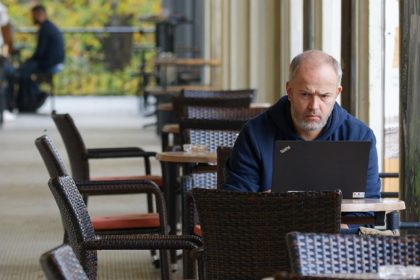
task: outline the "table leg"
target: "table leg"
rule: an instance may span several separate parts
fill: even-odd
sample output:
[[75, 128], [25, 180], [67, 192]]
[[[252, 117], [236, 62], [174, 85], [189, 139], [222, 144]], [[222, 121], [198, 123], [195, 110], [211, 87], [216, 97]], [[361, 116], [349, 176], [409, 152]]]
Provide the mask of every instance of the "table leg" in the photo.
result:
[[400, 228], [400, 213], [397, 211], [393, 211], [386, 214], [386, 225], [387, 229], [392, 230], [399, 230]]
[[[169, 234], [173, 235], [177, 235], [177, 223], [179, 215], [177, 209], [177, 194], [178, 186], [177, 179], [179, 176], [179, 168], [178, 164], [169, 162], [161, 162], [163, 179], [163, 190], [166, 203], [167, 207], [168, 221], [170, 228]], [[172, 264], [176, 264], [177, 261], [176, 250], [171, 250], [171, 260]]]

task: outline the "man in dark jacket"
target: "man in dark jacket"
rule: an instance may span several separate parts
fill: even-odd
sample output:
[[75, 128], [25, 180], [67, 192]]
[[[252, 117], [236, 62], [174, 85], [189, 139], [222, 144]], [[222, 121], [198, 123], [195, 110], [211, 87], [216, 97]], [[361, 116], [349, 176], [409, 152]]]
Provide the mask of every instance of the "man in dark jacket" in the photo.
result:
[[271, 190], [274, 150], [276, 140], [286, 140], [309, 141], [325, 140], [338, 141], [342, 140], [365, 141], [370, 141], [371, 145], [365, 194], [366, 198], [380, 198], [380, 183], [378, 173], [378, 161], [376, 147], [376, 141], [373, 131], [360, 121], [345, 111], [341, 106], [336, 103], [336, 99], [342, 90], [341, 83], [342, 70], [340, 64], [331, 56], [321, 51], [314, 50], [304, 52], [293, 59], [290, 66], [290, 77], [286, 85], [287, 95], [283, 97], [263, 114], [248, 122], [242, 130], [236, 142], [230, 159], [227, 165], [224, 189], [229, 190], [247, 192], [262, 192]]
[[63, 63], [65, 58], [64, 42], [62, 33], [60, 31], [47, 17], [47, 13], [45, 7], [42, 5], [37, 5], [32, 8], [32, 13], [33, 23], [39, 26], [38, 36], [36, 49], [32, 56], [21, 65], [18, 70], [18, 75], [22, 77], [29, 76], [34, 73], [45, 72], [51, 71], [53, 67]]
[[[34, 112], [42, 105], [47, 97], [46, 93], [40, 91], [37, 83], [31, 79], [31, 74], [39, 74], [48, 73], [55, 74], [62, 70], [65, 57], [64, 43], [63, 36], [59, 29], [48, 19], [46, 10], [43, 5], [37, 5], [32, 8], [32, 13], [33, 23], [39, 26], [37, 45], [33, 55], [20, 66], [13, 75], [10, 75], [8, 82], [8, 94], [11, 98], [12, 102], [10, 102], [9, 110], [13, 110], [15, 106], [21, 111]], [[18, 90], [16, 94], [15, 86], [16, 82], [19, 86]]]

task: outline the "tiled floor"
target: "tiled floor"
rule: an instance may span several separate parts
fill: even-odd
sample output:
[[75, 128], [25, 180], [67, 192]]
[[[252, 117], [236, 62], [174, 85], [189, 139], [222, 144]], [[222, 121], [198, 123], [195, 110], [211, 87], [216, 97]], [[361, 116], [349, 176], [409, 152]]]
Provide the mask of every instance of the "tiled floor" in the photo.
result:
[[[36, 137], [47, 134], [51, 136], [66, 161], [67, 156], [60, 138], [50, 117], [50, 107], [48, 102], [40, 110], [38, 114], [17, 114], [14, 120], [7, 120], [0, 129], [0, 275], [0, 279], [44, 279], [37, 259], [43, 252], [60, 244], [62, 240], [62, 229], [58, 210], [47, 186], [48, 175], [40, 157], [33, 143]], [[153, 118], [144, 119], [139, 111], [138, 100], [134, 97], [57, 97], [56, 102], [57, 112], [67, 112], [71, 114], [80, 130], [88, 147], [125, 146], [141, 146], [148, 150], [160, 151], [160, 141], [153, 127], [142, 129], [143, 124], [154, 122]], [[149, 252], [106, 251], [99, 254], [99, 279], [160, 279], [159, 271], [151, 265]], [[145, 209], [145, 201], [143, 196], [120, 196], [116, 198], [104, 197], [97, 197], [90, 200], [89, 210], [93, 213], [125, 213], [129, 211]], [[134, 159], [122, 160], [98, 160], [92, 164], [92, 173], [96, 176], [118, 174], [135, 174], [140, 167], [139, 162]], [[160, 164], [154, 160], [153, 170], [160, 175]]]

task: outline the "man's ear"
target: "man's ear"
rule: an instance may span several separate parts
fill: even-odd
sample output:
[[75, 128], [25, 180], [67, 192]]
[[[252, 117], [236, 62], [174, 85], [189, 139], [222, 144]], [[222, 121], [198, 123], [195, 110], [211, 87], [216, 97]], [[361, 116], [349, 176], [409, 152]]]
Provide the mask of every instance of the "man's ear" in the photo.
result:
[[343, 89], [344, 88], [340, 85], [339, 87], [338, 85], [336, 96], [337, 97], [340, 95]]
[[286, 90], [288, 97], [289, 101], [290, 99], [291, 101], [293, 89], [292, 88], [292, 82], [288, 81], [287, 83], [286, 81]]

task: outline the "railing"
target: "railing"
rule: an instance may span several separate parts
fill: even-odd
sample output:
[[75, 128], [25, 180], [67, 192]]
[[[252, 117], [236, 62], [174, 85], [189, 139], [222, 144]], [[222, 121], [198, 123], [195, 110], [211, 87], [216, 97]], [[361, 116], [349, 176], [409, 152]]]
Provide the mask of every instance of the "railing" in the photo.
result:
[[[141, 91], [141, 72], [152, 71], [152, 58], [155, 54], [154, 35], [154, 29], [149, 29], [127, 26], [113, 26], [109, 27], [84, 27], [60, 28], [64, 36], [66, 51], [66, 58], [64, 70], [55, 76], [56, 95], [138, 95]], [[19, 58], [15, 61], [17, 65], [32, 54], [36, 43], [36, 28], [21, 27], [15, 30], [15, 44], [21, 49]]]

